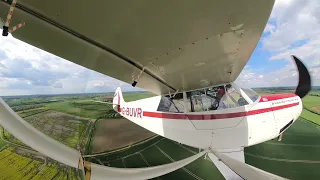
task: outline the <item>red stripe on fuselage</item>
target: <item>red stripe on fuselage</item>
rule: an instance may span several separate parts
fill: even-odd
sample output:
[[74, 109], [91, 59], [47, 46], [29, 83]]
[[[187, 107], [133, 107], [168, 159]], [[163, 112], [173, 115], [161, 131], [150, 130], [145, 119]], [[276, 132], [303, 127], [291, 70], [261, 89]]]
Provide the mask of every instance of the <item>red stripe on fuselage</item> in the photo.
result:
[[261, 96], [259, 103], [260, 102], [265, 102], [277, 100], [288, 98], [294, 97], [298, 96], [296, 94], [286, 93], [282, 94], [278, 94], [270, 95], [265, 95]]
[[226, 113], [224, 114], [187, 114], [169, 113], [157, 112], [153, 112], [143, 111], [143, 116], [147, 117], [158, 118], [170, 119], [179, 120], [185, 120], [183, 119], [190, 120], [206, 120], [221, 119], [234, 118], [248, 116], [260, 114], [270, 112], [287, 108], [299, 105], [299, 102], [296, 103], [288, 104], [280, 106], [260, 109], [256, 110], [253, 110], [245, 112]]

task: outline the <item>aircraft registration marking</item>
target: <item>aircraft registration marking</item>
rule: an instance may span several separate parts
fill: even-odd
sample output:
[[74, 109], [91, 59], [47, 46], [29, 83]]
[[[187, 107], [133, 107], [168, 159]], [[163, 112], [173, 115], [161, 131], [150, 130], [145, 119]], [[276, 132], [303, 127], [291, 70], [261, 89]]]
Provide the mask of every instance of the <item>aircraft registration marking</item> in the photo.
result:
[[142, 109], [140, 108], [122, 107], [121, 110], [122, 115], [130, 116], [133, 117], [138, 118], [142, 118]]

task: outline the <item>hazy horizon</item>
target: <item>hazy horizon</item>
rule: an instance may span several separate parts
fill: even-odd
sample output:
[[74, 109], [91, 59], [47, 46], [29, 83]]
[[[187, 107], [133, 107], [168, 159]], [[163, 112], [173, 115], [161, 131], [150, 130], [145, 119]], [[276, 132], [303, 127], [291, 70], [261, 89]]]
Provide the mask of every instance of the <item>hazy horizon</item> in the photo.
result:
[[[55, 94], [27, 94], [11, 95], [7, 95], [1, 96], [0, 94], [0, 97], [8, 97], [25, 96], [42, 96], [59, 95], [75, 95], [92, 94], [111, 94], [115, 92], [116, 91], [110, 91], [106, 92], [94, 92], [88, 93], [90, 92], [78, 93], [73, 93]], [[252, 89], [260, 89], [277, 88], [286, 88], [295, 89], [295, 86], [276, 86], [272, 87], [252, 87]], [[130, 90], [128, 91], [122, 91], [123, 93], [134, 92], [138, 93], [141, 92], [148, 92], [150, 91], [142, 90]], [[320, 89], [320, 86], [313, 86], [312, 87], [313, 90], [316, 87], [318, 88], [316, 89]]]

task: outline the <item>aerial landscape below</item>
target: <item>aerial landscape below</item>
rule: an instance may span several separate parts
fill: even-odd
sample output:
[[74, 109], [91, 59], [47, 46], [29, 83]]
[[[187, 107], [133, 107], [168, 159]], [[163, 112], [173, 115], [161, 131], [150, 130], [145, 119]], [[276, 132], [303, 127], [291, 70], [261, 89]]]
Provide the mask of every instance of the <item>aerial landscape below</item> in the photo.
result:
[[[117, 115], [110, 105], [97, 103], [96, 100], [111, 101], [108, 94], [43, 95], [2, 97], [18, 114], [41, 131], [59, 141], [81, 152], [86, 159], [97, 164], [114, 167], [145, 167], [164, 164], [179, 160], [196, 154], [199, 150], [156, 135], [149, 131]], [[246, 163], [278, 175], [291, 179], [315, 179], [320, 176], [318, 169], [320, 161], [320, 114], [320, 87], [313, 87], [313, 89], [303, 101], [304, 109], [299, 120], [285, 132], [281, 141], [273, 140], [247, 148], [245, 150]], [[0, 169], [11, 167], [9, 171], [4, 171], [0, 179], [18, 179], [24, 177], [24, 179], [80, 179], [78, 170], [61, 164], [35, 151], [15, 138], [2, 127], [0, 141], [1, 149], [0, 153], [1, 165]], [[183, 177], [183, 179], [225, 179], [211, 162], [209, 158], [203, 157], [181, 169], [157, 178], [160, 179], [174, 179]], [[291, 92], [295, 89], [288, 88], [259, 88], [255, 89], [260, 95]], [[153, 96], [153, 94], [145, 92], [132, 92], [123, 94], [126, 101], [130, 101]]]

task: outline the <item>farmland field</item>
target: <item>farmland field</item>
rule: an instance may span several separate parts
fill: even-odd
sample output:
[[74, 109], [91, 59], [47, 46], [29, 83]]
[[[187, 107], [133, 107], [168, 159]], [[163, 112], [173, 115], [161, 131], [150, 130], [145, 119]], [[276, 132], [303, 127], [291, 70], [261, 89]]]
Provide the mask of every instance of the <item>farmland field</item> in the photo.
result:
[[312, 108], [313, 110], [320, 113], [320, 106], [316, 106]]
[[316, 170], [320, 163], [320, 133], [319, 126], [304, 120], [298, 120], [285, 132], [283, 138], [281, 142], [275, 140], [253, 146], [245, 149], [246, 163], [253, 165], [259, 168], [273, 173], [290, 179], [318, 179], [320, 176], [320, 172]]
[[49, 104], [46, 107], [46, 108], [51, 109], [57, 111], [66, 113], [83, 117], [95, 119], [100, 117], [104, 116], [104, 115], [108, 109], [112, 109], [111, 108], [110, 106], [106, 104], [102, 104], [94, 102], [84, 101], [75, 101], [69, 102], [71, 101], [64, 101], [66, 102], [61, 102]]
[[[73, 148], [81, 149], [83, 151], [85, 147], [85, 143], [87, 136], [86, 131], [88, 126], [91, 124], [89, 120], [74, 116], [58, 112], [52, 111], [48, 111], [40, 113], [35, 115], [25, 118], [25, 120], [44, 133], [65, 144]], [[10, 134], [5, 132], [4, 134], [5, 139], [19, 144], [23, 144], [16, 139]]]
[[126, 119], [108, 119], [104, 120], [99, 120], [96, 131], [95, 132], [92, 151], [94, 153], [111, 150], [123, 147], [132, 144], [150, 137], [154, 135], [153, 133], [141, 127]]
[[34, 109], [23, 111], [18, 112], [18, 115], [23, 118], [29, 116], [37, 114], [48, 110], [49, 109], [41, 108], [37, 108], [35, 109]]
[[[159, 165], [169, 163], [173, 160], [177, 161], [187, 157], [189, 157], [197, 153], [194, 149], [187, 146], [181, 145], [175, 142], [162, 137], [158, 137], [146, 142], [146, 143], [136, 146], [130, 147], [125, 150], [119, 152], [111, 153], [105, 155], [95, 156], [94, 158], [100, 160], [103, 164], [107, 166], [120, 167], [145, 167]], [[199, 158], [199, 159], [183, 168], [168, 174], [160, 177], [160, 179], [192, 179], [196, 178], [207, 179], [223, 179], [222, 174], [218, 171], [209, 158], [204, 159], [204, 157]]]
[[315, 106], [320, 106], [320, 97], [314, 96], [307, 96], [303, 98], [303, 105], [308, 108], [317, 107]]
[[1, 160], [0, 167], [1, 173], [0, 180], [10, 179], [14, 180], [19, 179], [29, 180], [30, 179], [37, 180], [50, 179], [57, 180], [61, 177], [68, 177], [68, 179], [79, 180], [78, 174], [77, 170], [73, 168], [67, 167], [47, 158], [41, 158], [41, 156], [37, 156], [35, 151], [33, 155], [30, 151], [26, 152], [22, 149], [12, 148], [14, 147], [10, 147], [0, 151], [0, 162]]
[[[109, 105], [97, 103], [92, 100], [106, 100], [102, 94], [97, 95], [70, 95], [47, 97], [38, 97], [33, 99], [30, 97], [20, 100], [16, 98], [8, 99], [12, 106], [19, 108], [27, 107], [25, 110], [18, 111], [19, 115], [50, 136], [74, 148], [80, 148], [83, 153], [85, 147], [92, 147], [95, 154], [86, 156], [86, 160], [96, 163], [114, 167], [145, 167], [164, 164], [185, 158], [197, 153], [198, 149], [183, 145], [159, 136], [140, 141], [151, 136], [153, 134], [127, 120], [119, 119]], [[246, 163], [290, 179], [317, 179], [320, 174], [316, 169], [320, 164], [320, 140], [320, 127], [313, 123], [320, 123], [320, 116], [304, 109], [300, 119], [296, 122], [285, 132], [281, 142], [274, 140], [253, 146], [245, 149]], [[21, 163], [18, 167], [22, 167], [21, 172], [28, 172], [34, 179], [77, 179], [77, 173], [74, 169], [67, 167], [41, 155], [31, 155], [28, 149], [18, 148], [3, 141], [4, 150], [0, 149], [0, 169], [4, 167], [2, 160], [6, 160], [5, 154], [15, 159], [6, 159], [11, 162]], [[163, 180], [178, 179], [225, 179], [209, 159], [202, 157], [194, 162], [178, 170], [158, 178]], [[124, 93], [125, 102], [153, 96], [152, 93]], [[319, 104], [319, 97], [307, 96], [303, 101], [305, 107], [314, 110]], [[264, 89], [260, 93], [271, 94], [285, 92], [284, 90]], [[20, 143], [7, 132], [3, 132], [4, 136], [11, 142]], [[19, 172], [14, 173], [14, 167], [10, 174], [5, 174], [8, 180], [12, 174], [20, 178]], [[33, 106], [32, 102], [36, 104], [45, 104], [42, 107]], [[107, 95], [109, 102], [113, 93]], [[39, 108], [27, 109], [30, 107], [37, 107]], [[98, 119], [95, 124], [93, 119]]]

